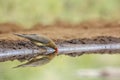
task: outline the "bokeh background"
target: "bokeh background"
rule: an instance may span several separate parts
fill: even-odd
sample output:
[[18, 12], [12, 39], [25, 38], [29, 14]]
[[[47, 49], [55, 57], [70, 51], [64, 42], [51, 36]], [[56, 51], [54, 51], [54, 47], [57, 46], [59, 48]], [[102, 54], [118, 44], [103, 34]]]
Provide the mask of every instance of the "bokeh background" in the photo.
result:
[[[9, 22], [11, 22], [16, 23], [22, 25], [26, 28], [31, 28], [34, 24], [39, 23], [49, 24], [54, 22], [54, 21], [58, 19], [64, 21], [68, 21], [73, 23], [77, 23], [82, 21], [96, 19], [106, 19], [111, 20], [115, 19], [115, 20], [120, 18], [119, 14], [120, 12], [120, 1], [118, 0], [0, 0], [0, 23]], [[64, 56], [59, 56], [57, 57], [50, 63], [41, 67], [37, 67], [29, 68], [30, 67], [14, 69], [11, 68], [21, 63], [17, 61], [12, 62], [10, 61], [2, 63], [0, 63], [0, 80], [81, 80], [107, 80], [103, 78], [92, 78], [80, 77], [77, 72], [81, 69], [85, 69], [89, 68], [96, 69], [100, 69], [106, 67], [119, 67], [120, 65], [119, 59], [120, 55], [83, 55], [83, 56], [72, 58], [74, 57]]]
[[73, 22], [79, 22], [84, 20], [100, 18], [101, 19], [119, 19], [120, 7], [120, 1], [118, 0], [33, 0], [35, 1], [31, 0], [0, 0], [0, 22], [5, 22], [7, 21], [12, 22], [16, 22], [26, 26], [27, 27], [29, 27], [34, 24], [39, 22], [46, 23], [51, 23], [55, 20], [57, 19], [70, 21]]

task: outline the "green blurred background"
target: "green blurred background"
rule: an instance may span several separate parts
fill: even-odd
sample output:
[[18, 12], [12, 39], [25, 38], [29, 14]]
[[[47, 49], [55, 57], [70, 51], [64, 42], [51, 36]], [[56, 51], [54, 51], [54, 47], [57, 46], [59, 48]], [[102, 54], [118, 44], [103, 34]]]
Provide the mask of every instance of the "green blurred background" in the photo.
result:
[[[57, 19], [59, 19], [65, 21], [69, 21], [74, 23], [79, 22], [86, 20], [99, 19], [109, 19], [107, 20], [114, 19], [119, 19], [120, 17], [119, 15], [120, 11], [120, 0], [0, 0], [0, 21], [1, 23], [6, 22], [14, 22], [22, 25], [26, 27], [27, 28], [29, 28], [35, 24], [41, 22], [39, 23], [43, 23], [48, 24], [53, 22]], [[107, 67], [118, 67], [120, 66], [119, 59], [120, 55], [84, 55], [80, 57], [75, 57], [75, 58], [67, 56], [59, 56], [57, 57], [48, 64], [41, 67], [35, 67], [31, 68], [25, 67], [27, 68], [21, 68], [13, 69], [11, 68], [21, 63], [17, 61], [12, 62], [10, 61], [2, 63], [0, 63], [0, 80], [78, 80], [82, 79], [89, 80], [103, 80], [103, 78], [94, 78], [96, 79], [90, 78], [81, 78], [77, 75], [77, 71], [80, 69], [91, 68], [95, 69], [100, 68]]]
[[120, 7], [120, 1], [118, 0], [33, 0], [0, 0], [0, 22], [5, 22], [7, 21], [12, 22], [16, 22], [26, 26], [27, 27], [29, 27], [34, 24], [39, 22], [46, 23], [50, 23], [57, 19], [69, 21], [74, 22], [79, 22], [84, 20], [100, 18], [101, 19], [119, 19]]

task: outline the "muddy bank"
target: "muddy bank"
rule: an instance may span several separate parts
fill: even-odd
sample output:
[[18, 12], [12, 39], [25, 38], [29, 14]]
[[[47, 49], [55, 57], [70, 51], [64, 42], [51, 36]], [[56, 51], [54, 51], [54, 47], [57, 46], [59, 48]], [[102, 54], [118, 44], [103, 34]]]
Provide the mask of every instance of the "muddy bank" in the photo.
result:
[[[40, 48], [29, 41], [23, 38], [18, 37], [12, 34], [15, 33], [33, 34], [41, 34], [46, 36], [54, 40], [57, 45], [68, 44], [103, 44], [116, 43], [120, 43], [120, 21], [114, 21], [96, 20], [90, 20], [92, 21], [87, 21], [75, 24], [73, 24], [68, 22], [56, 21], [54, 24], [48, 25], [39, 24], [39, 23], [35, 25], [34, 26], [32, 29], [26, 29], [28, 30], [21, 28], [23, 27], [15, 24], [9, 23], [0, 24], [0, 51], [1, 53], [9, 49], [12, 50], [18, 50], [25, 49], [34, 50], [34, 49], [38, 50]], [[19, 55], [15, 56], [9, 57], [9, 59], [4, 59], [0, 61], [12, 60], [17, 59], [21, 61], [24, 60], [32, 58], [34, 56], [38, 56], [36, 55], [28, 55], [26, 56]], [[100, 52], [101, 53], [106, 53], [104, 52], [112, 53], [119, 52], [119, 50], [107, 51], [103, 50], [105, 51], [98, 51], [94, 53], [96, 53]], [[83, 53], [71, 53], [67, 55], [74, 56], [79, 56]]]
[[20, 25], [15, 24], [11, 23], [6, 23], [0, 24], [0, 33], [2, 37], [0, 37], [0, 39], [3, 39], [4, 36], [4, 39], [11, 39], [9, 40], [13, 39], [11, 38], [16, 39], [16, 37], [12, 35], [9, 34], [15, 33], [19, 33], [34, 34], [42, 34], [51, 38], [52, 39], [56, 40], [61, 39], [68, 40], [72, 39], [85, 38], [91, 38], [99, 36], [105, 36], [120, 37], [120, 20], [109, 21], [105, 20], [94, 20], [84, 21], [79, 23], [73, 24], [74, 23], [59, 21], [59, 20], [55, 22], [55, 23], [47, 25], [39, 23], [35, 24], [32, 29], [26, 29], [28, 30], [25, 29]]

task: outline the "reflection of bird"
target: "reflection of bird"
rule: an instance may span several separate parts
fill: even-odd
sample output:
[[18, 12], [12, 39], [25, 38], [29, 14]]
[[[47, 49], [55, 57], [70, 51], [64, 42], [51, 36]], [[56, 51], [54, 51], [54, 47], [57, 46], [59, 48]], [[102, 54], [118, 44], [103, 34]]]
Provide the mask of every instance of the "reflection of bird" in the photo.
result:
[[35, 45], [40, 46], [45, 46], [55, 49], [55, 52], [51, 54], [48, 54], [48, 55], [38, 59], [36, 58], [35, 58], [24, 64], [16, 66], [19, 67], [30, 66], [34, 66], [46, 64], [47, 63], [54, 58], [57, 54], [58, 50], [56, 44], [50, 39], [44, 36], [35, 34], [16, 34], [15, 32], [15, 35], [26, 38], [27, 39], [33, 42]]

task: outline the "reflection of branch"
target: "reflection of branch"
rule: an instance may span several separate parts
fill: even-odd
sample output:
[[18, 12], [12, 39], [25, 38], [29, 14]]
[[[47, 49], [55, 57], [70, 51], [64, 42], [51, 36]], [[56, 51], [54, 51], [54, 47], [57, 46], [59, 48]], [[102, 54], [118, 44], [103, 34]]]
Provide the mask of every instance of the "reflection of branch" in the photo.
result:
[[[54, 52], [54, 49], [46, 47], [39, 47], [35, 45], [29, 41], [15, 40], [17, 41], [9, 41], [1, 40], [0, 43], [0, 60], [1, 62], [9, 60], [13, 60], [17, 59], [21, 61], [23, 60], [27, 60], [39, 55], [44, 55], [49, 54]], [[96, 54], [101, 54], [105, 53], [103, 54], [107, 53], [109, 54], [114, 53], [112, 54], [120, 53], [120, 43], [104, 44], [82, 44], [62, 43], [63, 44], [58, 43], [57, 45], [58, 47], [58, 51], [59, 53], [57, 54], [62, 55], [60, 54], [75, 56], [79, 56], [83, 54], [89, 54], [87, 53], [91, 54], [93, 53]]]
[[[82, 69], [77, 71], [78, 76], [81, 77], [105, 77], [110, 78], [111, 76], [111, 78], [114, 77], [119, 77], [120, 79], [120, 68], [112, 68], [106, 67], [108, 68], [98, 69]], [[109, 79], [109, 80], [110, 80], [111, 79]]]

